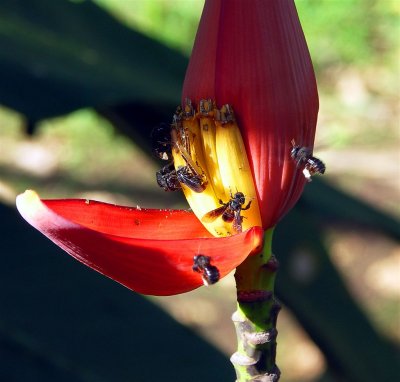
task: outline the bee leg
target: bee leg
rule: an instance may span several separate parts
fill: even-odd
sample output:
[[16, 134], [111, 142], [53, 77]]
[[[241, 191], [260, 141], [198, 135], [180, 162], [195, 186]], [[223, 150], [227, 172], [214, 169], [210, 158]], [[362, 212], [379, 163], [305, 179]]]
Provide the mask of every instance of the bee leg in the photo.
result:
[[248, 210], [250, 208], [251, 204], [252, 201], [250, 200], [248, 204], [247, 203], [246, 207], [241, 208], [241, 210]]
[[196, 272], [200, 273], [201, 271], [198, 265], [193, 265], [192, 268], [193, 271]]
[[311, 182], [312, 181], [311, 176], [313, 175], [309, 170], [307, 167], [305, 169], [304, 167], [303, 174], [304, 176], [308, 182]]

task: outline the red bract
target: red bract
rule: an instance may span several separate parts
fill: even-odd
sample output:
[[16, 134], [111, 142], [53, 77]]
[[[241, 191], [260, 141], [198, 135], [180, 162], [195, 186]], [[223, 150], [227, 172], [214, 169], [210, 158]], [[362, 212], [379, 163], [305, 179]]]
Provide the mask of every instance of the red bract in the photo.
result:
[[[293, 1], [289, 0], [206, 0], [205, 6], [183, 90], [183, 99], [189, 98], [197, 105], [201, 99], [213, 99], [220, 106], [227, 104], [232, 105], [244, 139], [254, 178], [264, 229], [271, 227], [292, 207], [299, 197], [305, 182], [303, 175], [290, 155], [293, 140], [300, 146], [312, 147], [314, 138], [318, 106], [318, 97], [312, 65]], [[233, 236], [214, 238], [203, 226], [193, 213], [184, 211], [140, 209], [82, 200], [41, 200], [34, 192], [29, 191], [17, 198], [18, 209], [26, 220], [68, 253], [90, 267], [140, 293], [158, 295], [168, 295], [186, 292], [202, 285], [202, 275], [192, 270], [194, 256], [200, 254], [211, 257], [211, 265], [217, 267], [222, 278], [241, 263], [251, 254], [260, 251], [264, 230], [258, 226]]]
[[272, 227], [297, 202], [305, 183], [305, 178], [290, 156], [293, 140], [299, 145], [309, 147], [313, 146], [318, 109], [318, 97], [315, 78], [310, 57], [293, 0], [206, 0], [204, 9], [186, 76], [182, 96], [183, 100], [189, 98], [197, 104], [201, 99], [213, 98], [220, 106], [227, 103], [232, 105], [239, 123], [246, 146], [257, 190], [264, 228]]
[[33, 226], [72, 256], [86, 265], [124, 285], [131, 289], [144, 294], [157, 295], [170, 295], [186, 292], [203, 285], [201, 275], [192, 270], [194, 256], [200, 253], [211, 257], [212, 265], [217, 266], [222, 278], [239, 265], [249, 254], [259, 251], [262, 241], [263, 233], [261, 228], [255, 227], [238, 235], [216, 239], [206, 230], [193, 213], [187, 211], [142, 209], [119, 206], [93, 201], [77, 199], [51, 200], [40, 200], [37, 194], [31, 190], [17, 197], [17, 207], [23, 217]]

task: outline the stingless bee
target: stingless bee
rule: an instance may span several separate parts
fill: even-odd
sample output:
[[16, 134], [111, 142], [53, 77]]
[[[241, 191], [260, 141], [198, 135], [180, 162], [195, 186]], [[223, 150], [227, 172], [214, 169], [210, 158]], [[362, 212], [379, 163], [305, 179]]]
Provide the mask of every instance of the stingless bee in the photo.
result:
[[204, 178], [204, 176], [199, 174], [195, 171], [188, 165], [186, 166], [179, 166], [176, 172], [178, 181], [185, 185], [195, 192], [200, 193], [204, 191], [207, 185], [207, 183]]
[[175, 169], [173, 163], [169, 163], [169, 164], [165, 166], [160, 170], [156, 172], [156, 177], [158, 185], [166, 191], [175, 191], [181, 189], [181, 187], [176, 170]]
[[292, 159], [296, 161], [297, 168], [304, 164], [303, 173], [306, 179], [310, 182], [313, 175], [318, 174], [324, 174], [326, 169], [325, 164], [319, 159], [313, 156], [312, 155], [312, 149], [307, 147], [303, 147], [299, 145], [296, 145], [294, 140], [291, 141], [292, 145], [291, 154]]
[[171, 126], [165, 123], [161, 123], [161, 124], [153, 128], [151, 134], [152, 146], [152, 150], [156, 156], [163, 160], [169, 160], [172, 158], [171, 139]]
[[201, 273], [204, 285], [210, 285], [214, 284], [220, 280], [220, 274], [218, 268], [210, 263], [211, 257], [200, 254], [197, 254], [193, 259], [194, 264], [191, 269], [196, 272]]
[[[183, 159], [185, 163], [185, 166], [178, 166], [177, 171], [178, 180], [195, 192], [200, 193], [204, 191], [208, 183], [205, 173], [198, 164], [192, 157], [190, 153], [191, 152], [190, 145], [190, 135], [183, 125], [181, 119], [180, 114], [175, 114], [173, 124], [171, 135], [172, 147]], [[192, 109], [190, 108], [185, 112], [190, 115]]]
[[232, 222], [232, 226], [235, 233], [239, 233], [242, 232], [242, 224], [243, 218], [241, 215], [241, 211], [249, 209], [251, 205], [251, 199], [246, 207], [242, 207], [245, 202], [245, 195], [241, 192], [236, 192], [234, 195], [230, 194], [231, 198], [226, 204], [221, 200], [219, 201], [222, 206], [207, 213], [203, 216], [201, 220], [205, 223], [211, 223], [221, 215], [223, 222]]
[[156, 172], [156, 177], [158, 185], [166, 191], [175, 191], [181, 188], [180, 182], [184, 184], [192, 190], [199, 193], [205, 190], [207, 183], [205, 175], [200, 172], [199, 166], [196, 165], [185, 148], [177, 141], [176, 136], [178, 135], [186, 146], [190, 147], [186, 135], [183, 128], [177, 119], [174, 119], [173, 125], [162, 124], [154, 128], [152, 132], [152, 141], [153, 151], [160, 159], [167, 160], [172, 158], [172, 147], [176, 147], [186, 164], [185, 166], [179, 166], [176, 171], [172, 162], [165, 166], [160, 170]]

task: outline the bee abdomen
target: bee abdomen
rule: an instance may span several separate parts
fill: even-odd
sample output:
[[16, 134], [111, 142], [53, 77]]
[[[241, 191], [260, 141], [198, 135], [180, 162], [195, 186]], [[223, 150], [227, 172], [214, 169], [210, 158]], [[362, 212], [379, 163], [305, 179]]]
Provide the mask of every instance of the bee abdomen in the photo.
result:
[[325, 174], [326, 167], [324, 163], [319, 159], [315, 157], [310, 157], [307, 162], [308, 169], [312, 172], [315, 173]]
[[194, 263], [192, 267], [193, 271], [197, 272], [202, 274], [203, 283], [206, 285], [210, 285], [214, 284], [219, 281], [220, 277], [219, 271], [217, 267], [210, 264], [211, 257], [199, 254], [193, 257], [193, 261]]
[[220, 274], [218, 268], [214, 266], [210, 265], [204, 268], [203, 277], [208, 285], [210, 285], [214, 284], [218, 282], [220, 278]]

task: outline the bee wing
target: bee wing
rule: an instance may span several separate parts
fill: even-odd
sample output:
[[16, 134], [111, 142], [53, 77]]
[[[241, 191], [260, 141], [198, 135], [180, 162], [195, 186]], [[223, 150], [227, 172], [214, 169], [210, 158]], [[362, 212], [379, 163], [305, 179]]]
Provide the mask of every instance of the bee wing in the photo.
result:
[[224, 205], [207, 213], [202, 217], [201, 221], [205, 223], [210, 223], [212, 222], [224, 213], [224, 212], [227, 207], [227, 206]]
[[180, 153], [182, 157], [185, 161], [190, 170], [196, 175], [201, 177], [203, 173], [204, 175], [204, 172], [199, 166], [192, 158], [188, 150], [183, 146], [180, 143], [176, 142], [176, 146]]
[[299, 149], [299, 153], [298, 155], [305, 159], [306, 158], [310, 157], [312, 154], [312, 148], [308, 147], [302, 147]]

